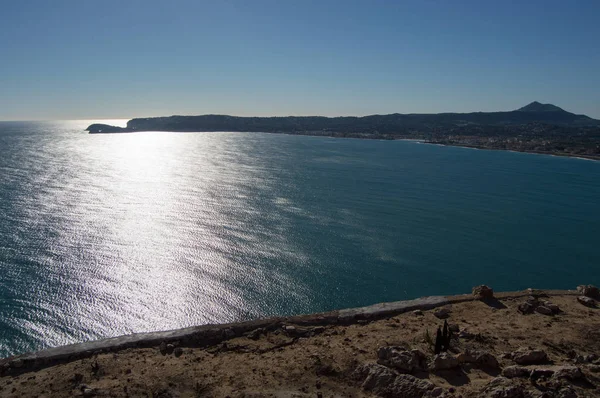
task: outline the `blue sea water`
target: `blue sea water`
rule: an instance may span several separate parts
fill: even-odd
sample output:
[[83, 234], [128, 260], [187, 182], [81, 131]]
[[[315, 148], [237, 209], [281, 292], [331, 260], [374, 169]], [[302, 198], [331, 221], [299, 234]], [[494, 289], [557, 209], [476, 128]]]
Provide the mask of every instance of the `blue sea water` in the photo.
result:
[[248, 133], [180, 133], [154, 132], [91, 136], [82, 130], [92, 121], [0, 123], [0, 357], [42, 348], [124, 334], [262, 317], [315, 312], [432, 295], [466, 293], [474, 285], [486, 283], [501, 291], [528, 288], [572, 288], [581, 283], [600, 284], [600, 162], [548, 156], [428, 145], [405, 141], [381, 141]]

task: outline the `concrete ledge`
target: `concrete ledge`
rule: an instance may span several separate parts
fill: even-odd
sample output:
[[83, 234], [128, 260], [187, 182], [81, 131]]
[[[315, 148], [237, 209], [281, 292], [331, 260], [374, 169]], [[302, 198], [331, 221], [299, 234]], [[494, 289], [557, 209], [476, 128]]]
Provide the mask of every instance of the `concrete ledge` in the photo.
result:
[[[495, 292], [494, 297], [498, 300], [509, 299], [513, 299], [531, 296], [531, 295], [536, 296], [579, 295], [581, 294], [574, 290], [548, 290], [532, 289], [528, 289], [528, 290], [512, 292]], [[473, 294], [465, 294], [461, 295], [447, 296], [448, 301], [452, 304], [464, 302], [478, 300], [471, 295]]]
[[[182, 346], [195, 347], [211, 346], [261, 328], [268, 330], [275, 330], [289, 324], [311, 326], [347, 325], [363, 321], [370, 321], [390, 317], [418, 309], [427, 310], [442, 306], [476, 300], [472, 295], [459, 295], [450, 297], [436, 296], [427, 297], [411, 300], [375, 304], [370, 306], [313, 314], [284, 317], [278, 317], [226, 324], [198, 326], [174, 330], [133, 334], [51, 348], [4, 359], [0, 359], [0, 374], [15, 374], [92, 356], [102, 352], [114, 352], [130, 348], [144, 348], [155, 347], [163, 343], [176, 343]], [[533, 294], [548, 295], [577, 295], [576, 291], [553, 290], [545, 291], [537, 290], [532, 293], [531, 291], [496, 293], [496, 299], [519, 298]]]
[[445, 297], [441, 296], [431, 296], [412, 300], [395, 302], [381, 303], [370, 306], [350, 309], [345, 309], [338, 311], [338, 321], [341, 323], [351, 323], [355, 320], [379, 318], [387, 317], [410, 311], [413, 311], [417, 309], [426, 310], [451, 303]]

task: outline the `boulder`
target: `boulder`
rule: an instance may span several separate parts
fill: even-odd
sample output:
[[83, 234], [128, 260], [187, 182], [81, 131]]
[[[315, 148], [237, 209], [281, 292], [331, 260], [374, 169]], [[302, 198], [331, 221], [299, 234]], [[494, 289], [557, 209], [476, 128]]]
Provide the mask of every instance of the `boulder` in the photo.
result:
[[385, 366], [391, 367], [401, 372], [410, 373], [417, 370], [421, 370], [425, 369], [426, 355], [422, 352], [418, 350], [406, 350], [401, 347], [380, 347], [377, 353], [378, 357], [378, 363]]
[[496, 357], [489, 353], [485, 352], [480, 352], [478, 356], [476, 356], [476, 364], [479, 366], [486, 368], [497, 369], [500, 367]]
[[529, 296], [526, 301], [518, 306], [518, 311], [524, 314], [530, 314], [534, 312], [534, 311], [545, 315], [553, 315], [560, 312], [559, 307], [549, 301], [541, 301], [534, 296]]
[[502, 371], [502, 376], [506, 377], [507, 378], [524, 377], [529, 378], [531, 373], [531, 370], [527, 368], [521, 366], [517, 366], [513, 365], [514, 366], [509, 366], [504, 368]]
[[435, 316], [440, 319], [445, 319], [449, 317], [451, 312], [450, 309], [446, 308], [440, 308], [434, 312], [434, 316]]
[[85, 397], [92, 397], [96, 395], [96, 390], [91, 388], [86, 388], [82, 389], [82, 396]]
[[397, 376], [393, 383], [390, 385], [382, 395], [387, 397], [402, 398], [406, 397], [407, 398], [422, 398], [427, 395], [431, 391], [435, 389], [435, 385], [431, 381], [424, 379], [420, 379], [408, 374], [402, 374]]
[[162, 355], [166, 355], [167, 353], [167, 345], [165, 341], [161, 342], [159, 346], [159, 350]]
[[363, 383], [360, 385], [366, 391], [373, 391], [376, 393], [382, 392], [394, 381], [398, 374], [390, 368], [377, 364], [363, 364], [358, 367], [353, 374], [354, 378]]
[[544, 301], [542, 302], [543, 306], [548, 308], [555, 314], [560, 312], [560, 308], [555, 304], [549, 301]]
[[524, 388], [514, 383], [510, 380], [506, 378], [502, 377], [496, 377], [489, 382], [484, 388], [479, 396], [491, 398], [525, 398], [525, 392]]
[[563, 378], [571, 380], [577, 380], [582, 378], [583, 374], [579, 368], [575, 366], [570, 366], [561, 366], [555, 369], [554, 374], [554, 378]]
[[429, 369], [432, 371], [437, 371], [453, 369], [459, 367], [460, 363], [458, 359], [454, 356], [446, 352], [442, 352], [442, 353], [435, 355], [429, 364]]
[[461, 363], [470, 363], [478, 366], [497, 369], [499, 368], [499, 364], [497, 360], [493, 355], [489, 353], [484, 351], [472, 350], [466, 350], [466, 351], [457, 355], [457, 360]]
[[172, 354], [175, 348], [176, 347], [172, 344], [166, 344], [165, 350], [166, 352], [166, 354]]
[[377, 364], [363, 364], [357, 368], [353, 374], [354, 378], [362, 382], [361, 387], [366, 391], [370, 391], [380, 396], [387, 397], [410, 398], [414, 397], [423, 398], [435, 397], [440, 396], [439, 391], [435, 391], [435, 385], [428, 380], [420, 379], [408, 374], [400, 374], [387, 367]]
[[424, 315], [422, 310], [418, 309], [416, 310], [415, 311], [414, 309], [413, 314], [417, 316], [422, 316]]
[[600, 358], [597, 354], [593, 353], [584, 356], [584, 360], [587, 362], [592, 362], [596, 361]]
[[543, 305], [540, 305], [535, 308], [535, 311], [541, 314], [546, 315], [550, 315], [548, 316], [554, 315], [554, 312], [549, 308]]
[[592, 308], [596, 307], [596, 303], [595, 300], [589, 297], [585, 296], [579, 296], [577, 299], [579, 303], [580, 303], [588, 307], [592, 307]]
[[459, 362], [459, 364], [469, 363], [473, 363], [475, 362], [475, 358], [471, 356], [472, 355], [468, 352], [463, 352], [456, 355], [456, 358]]
[[526, 314], [530, 314], [534, 312], [535, 308], [536, 307], [531, 304], [531, 303], [527, 302], [519, 304], [518, 309], [519, 312], [525, 315]]
[[543, 378], [547, 379], [553, 376], [555, 372], [551, 369], [545, 369], [541, 368], [539, 369], [533, 369], [530, 374], [530, 378], [533, 380], [539, 380], [537, 379]]
[[481, 285], [479, 286], [473, 287], [472, 292], [473, 296], [478, 299], [485, 300], [492, 299], [494, 298], [493, 289], [485, 285]]
[[596, 286], [590, 285], [581, 285], [577, 287], [577, 291], [584, 296], [592, 298], [596, 298], [600, 299], [600, 291]]
[[512, 353], [512, 358], [517, 364], [522, 365], [527, 365], [540, 364], [548, 361], [548, 358], [546, 352], [542, 350], [521, 349]]
[[577, 394], [573, 388], [569, 386], [566, 386], [562, 388], [555, 394], [555, 398], [578, 398]]

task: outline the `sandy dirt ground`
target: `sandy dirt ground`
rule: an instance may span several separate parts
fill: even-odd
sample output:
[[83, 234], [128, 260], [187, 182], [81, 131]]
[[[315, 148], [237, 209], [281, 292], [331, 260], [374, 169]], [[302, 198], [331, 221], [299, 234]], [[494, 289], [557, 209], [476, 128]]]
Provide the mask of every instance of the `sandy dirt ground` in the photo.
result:
[[[521, 314], [517, 308], [527, 297], [502, 299], [491, 304], [475, 301], [450, 305], [447, 321], [456, 332], [450, 343], [449, 354], [460, 361], [460, 365], [444, 370], [418, 369], [408, 372], [418, 381], [428, 381], [440, 388], [409, 392], [386, 390], [385, 380], [375, 380], [375, 389], [357, 369], [364, 365], [377, 367], [379, 347], [395, 346], [398, 351], [419, 349], [430, 363], [435, 356], [427, 334], [435, 340], [437, 328], [445, 322], [434, 315], [440, 308], [417, 313], [411, 312], [381, 320], [345, 326], [304, 327], [291, 325], [270, 331], [257, 331], [248, 336], [231, 339], [206, 349], [173, 345], [142, 349], [129, 349], [57, 365], [38, 370], [0, 378], [0, 397], [68, 397], [73, 396], [126, 397], [341, 397], [407, 396], [474, 397], [587, 397], [600, 396], [600, 309], [587, 307], [579, 303], [576, 296], [563, 295], [544, 298], [559, 306], [561, 312], [555, 315]], [[547, 355], [547, 360], [524, 366], [533, 375], [510, 378], [501, 378], [506, 368], [517, 365], [511, 353], [520, 349], [543, 350]], [[465, 361], [464, 352], [486, 352], [497, 359], [498, 365], [485, 366]], [[560, 366], [576, 367], [582, 373], [569, 378], [552, 375]], [[397, 369], [390, 369], [395, 378]]]

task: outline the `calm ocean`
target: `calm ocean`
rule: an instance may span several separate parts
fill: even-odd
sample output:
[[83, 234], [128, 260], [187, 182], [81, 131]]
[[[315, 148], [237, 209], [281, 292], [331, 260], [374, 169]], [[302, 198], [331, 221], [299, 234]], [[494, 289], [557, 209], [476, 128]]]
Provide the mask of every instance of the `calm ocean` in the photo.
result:
[[403, 141], [378, 141], [248, 133], [150, 133], [90, 135], [82, 131], [91, 121], [36, 123], [0, 123], [0, 357], [46, 347], [130, 333], [280, 315], [307, 313], [431, 295], [466, 293], [474, 285], [486, 283], [501, 291], [528, 288], [573, 288], [580, 283], [600, 284], [600, 162], [529, 154], [435, 146]]

